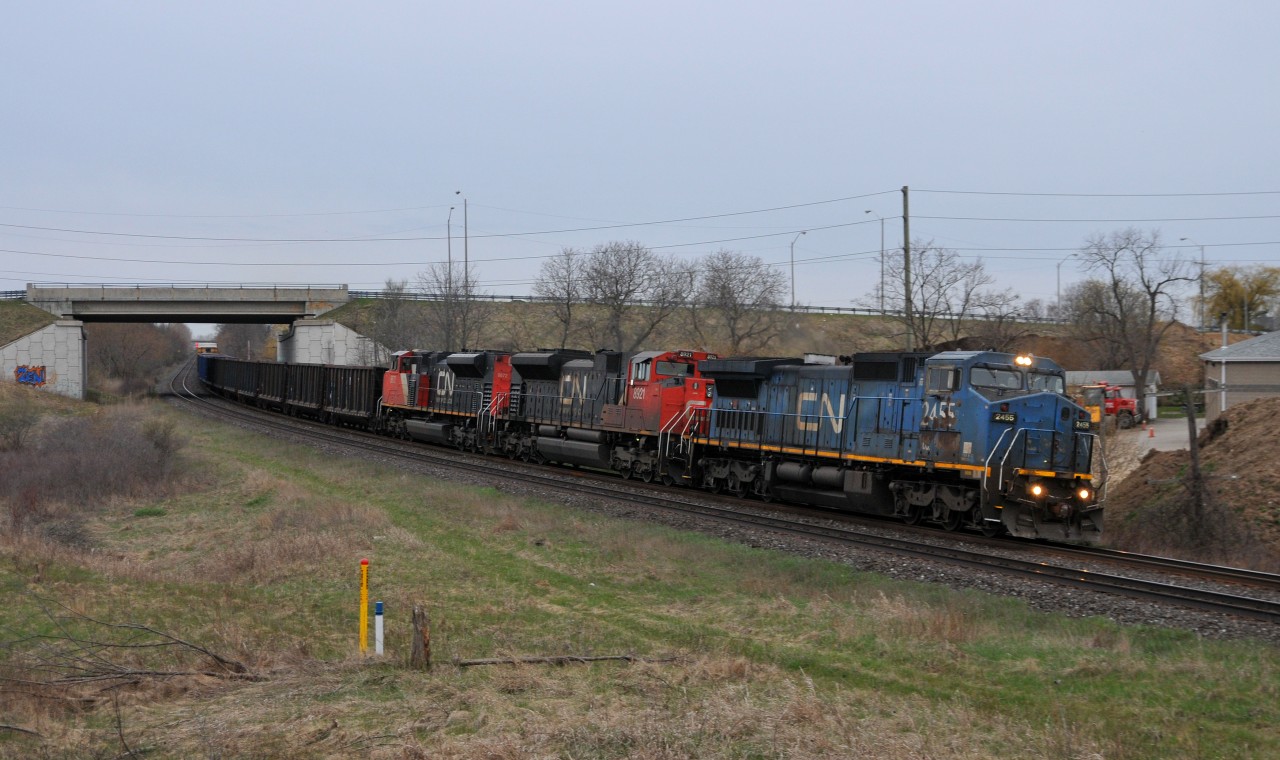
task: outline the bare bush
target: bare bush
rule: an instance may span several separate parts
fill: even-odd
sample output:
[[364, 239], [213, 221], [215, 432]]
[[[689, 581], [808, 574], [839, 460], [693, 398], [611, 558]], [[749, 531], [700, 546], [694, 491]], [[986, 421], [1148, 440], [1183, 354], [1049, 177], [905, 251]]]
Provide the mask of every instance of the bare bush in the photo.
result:
[[34, 391], [19, 387], [16, 392], [7, 393], [0, 402], [0, 451], [21, 450], [29, 440], [40, 418], [40, 411], [32, 395]]
[[0, 482], [0, 500], [9, 516], [8, 530], [16, 535], [49, 522], [47, 536], [70, 545], [83, 545], [87, 540], [80, 516], [94, 510], [115, 496], [144, 496], [163, 492], [171, 485], [183, 440], [172, 421], [144, 415], [140, 407], [120, 407], [88, 420], [81, 418], [60, 419], [51, 423], [37, 444], [18, 451], [4, 452], [2, 461], [6, 475]]

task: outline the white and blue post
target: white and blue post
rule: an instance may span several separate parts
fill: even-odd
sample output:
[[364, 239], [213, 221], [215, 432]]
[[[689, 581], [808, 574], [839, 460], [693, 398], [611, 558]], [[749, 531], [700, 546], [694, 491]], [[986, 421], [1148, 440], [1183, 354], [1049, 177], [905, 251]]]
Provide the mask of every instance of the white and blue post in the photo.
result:
[[381, 656], [383, 653], [383, 601], [375, 601], [375, 654]]

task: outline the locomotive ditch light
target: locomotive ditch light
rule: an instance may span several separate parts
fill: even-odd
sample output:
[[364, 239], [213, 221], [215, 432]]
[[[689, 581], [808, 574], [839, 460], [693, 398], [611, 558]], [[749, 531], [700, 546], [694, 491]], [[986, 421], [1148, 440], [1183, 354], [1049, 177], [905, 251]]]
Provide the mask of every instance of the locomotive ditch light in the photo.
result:
[[1078, 497], [1082, 501], [1087, 501], [1090, 497], [1091, 493], [1088, 488], [1080, 488], [1077, 492]]
[[1032, 496], [1038, 498], [1044, 495], [1045, 491], [1044, 487], [1040, 483], [1035, 483], [1030, 486], [1030, 492]]
[[1015, 359], [1015, 364], [1024, 367], [1030, 367], [1033, 362], [1031, 355], [1018, 355]]

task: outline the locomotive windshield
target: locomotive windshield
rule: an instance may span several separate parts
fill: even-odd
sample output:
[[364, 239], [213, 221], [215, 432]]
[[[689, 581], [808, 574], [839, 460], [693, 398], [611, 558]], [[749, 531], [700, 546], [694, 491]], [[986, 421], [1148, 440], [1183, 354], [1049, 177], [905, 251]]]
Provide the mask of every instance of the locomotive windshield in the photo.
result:
[[656, 373], [660, 376], [681, 377], [690, 375], [691, 365], [682, 363], [659, 361], [656, 366]]
[[1065, 382], [1062, 376], [1054, 374], [1049, 374], [1033, 371], [1028, 374], [1028, 388], [1033, 391], [1044, 391], [1061, 394], [1065, 394]]
[[970, 382], [972, 386], [1008, 390], [1022, 390], [1022, 373], [1017, 370], [983, 366], [975, 366], [970, 371]]

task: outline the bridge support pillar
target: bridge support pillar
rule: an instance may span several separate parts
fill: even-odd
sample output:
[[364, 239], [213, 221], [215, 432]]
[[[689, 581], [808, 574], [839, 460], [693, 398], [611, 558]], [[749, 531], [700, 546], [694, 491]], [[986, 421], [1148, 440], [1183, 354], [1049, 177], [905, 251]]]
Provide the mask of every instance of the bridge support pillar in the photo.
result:
[[63, 319], [0, 347], [0, 371], [4, 371], [4, 382], [9, 380], [80, 400], [85, 398], [87, 383], [87, 367], [86, 344], [82, 321]]
[[289, 331], [278, 338], [277, 357], [281, 362], [298, 363], [373, 366], [381, 365], [387, 361], [388, 352], [374, 341], [332, 320], [318, 319], [306, 319], [293, 322]]

